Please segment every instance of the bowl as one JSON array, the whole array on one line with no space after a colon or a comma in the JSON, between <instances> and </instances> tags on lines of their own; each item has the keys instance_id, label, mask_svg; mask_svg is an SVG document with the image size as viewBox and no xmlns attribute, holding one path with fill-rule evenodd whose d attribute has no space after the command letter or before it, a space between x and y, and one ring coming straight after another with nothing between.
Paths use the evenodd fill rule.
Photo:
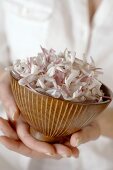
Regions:
<instances>
[{"instance_id":1,"label":"bowl","mask_svg":"<svg viewBox=\"0 0 113 170\"><path fill-rule=\"evenodd\" d=\"M36 92L38 93L31 91L28 87L24 87L19 85L17 80L11 75L11 86L14 97L18 107L20 109L21 113L22 116L25 120L30 126L30 132L36 139L52 143L56 142L60 142L68 137L75 132L76 132L90 123L103 111L104 111L111 101L112 99L112 93L109 89L108 87L103 84L102 85L102 89L105 94L108 98L104 98L103 102L98 103L94 103L90 102L84 103L68 101L61 99L57 99L47 95Z\"/></svg>"}]
</instances>

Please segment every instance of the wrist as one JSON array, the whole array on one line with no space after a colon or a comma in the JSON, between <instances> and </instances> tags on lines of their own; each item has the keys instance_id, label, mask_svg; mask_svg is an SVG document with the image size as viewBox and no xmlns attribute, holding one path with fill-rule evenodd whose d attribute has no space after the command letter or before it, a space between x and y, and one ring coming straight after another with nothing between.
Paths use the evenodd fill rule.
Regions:
<instances>
[{"instance_id":1,"label":"wrist","mask_svg":"<svg viewBox=\"0 0 113 170\"><path fill-rule=\"evenodd\" d=\"M4 72L4 70L2 66L0 64L0 77Z\"/></svg>"}]
</instances>

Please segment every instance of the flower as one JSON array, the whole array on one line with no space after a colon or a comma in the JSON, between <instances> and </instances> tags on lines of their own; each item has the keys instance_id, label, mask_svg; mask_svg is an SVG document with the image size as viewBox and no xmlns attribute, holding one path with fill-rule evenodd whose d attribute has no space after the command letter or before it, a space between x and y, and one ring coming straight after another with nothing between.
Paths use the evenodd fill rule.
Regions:
<instances>
[{"instance_id":1,"label":"flower","mask_svg":"<svg viewBox=\"0 0 113 170\"><path fill-rule=\"evenodd\" d=\"M56 51L53 49L48 50L42 47L41 46L42 52L37 54L38 55L34 57L26 58L28 59L20 60L20 59L15 62L11 68L11 72L18 78L19 76L19 83L20 85L29 87L32 91L37 92L44 93L48 95L52 96L56 98L61 98L67 100L78 102L84 102L88 101L97 102L101 102L104 95L101 89L101 87L102 83L98 80L98 76L103 72L99 69L101 68L96 68L94 61L91 56L90 61L92 62L88 63L87 58L84 54L83 56L83 60L80 60L80 59L76 57L76 53L74 52L68 51L67 49L63 52L56 54Z\"/></svg>"}]
</instances>

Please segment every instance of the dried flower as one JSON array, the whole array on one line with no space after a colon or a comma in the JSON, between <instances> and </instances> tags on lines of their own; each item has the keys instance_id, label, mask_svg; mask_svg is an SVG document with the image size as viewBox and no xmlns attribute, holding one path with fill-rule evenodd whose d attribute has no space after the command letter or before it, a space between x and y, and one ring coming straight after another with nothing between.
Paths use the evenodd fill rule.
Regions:
<instances>
[{"instance_id":1,"label":"dried flower","mask_svg":"<svg viewBox=\"0 0 113 170\"><path fill-rule=\"evenodd\" d=\"M56 54L55 50L53 49L48 50L42 47L41 46L42 52L43 53L37 53L39 54L35 57L31 57L24 60L18 60L14 63L12 68L10 68L13 73L17 78L20 77L19 79L19 83L20 85L29 87L32 91L37 92L44 93L52 96L56 98L64 98L62 99L78 102L90 101L95 102L101 102L104 94L103 93L101 89L101 83L98 79L99 74L103 74L100 68L96 68L94 61L91 56L91 61L89 64L85 55L83 55L83 60L80 60L80 59L76 57L76 53L74 52L68 51L67 49L62 53Z\"/></svg>"}]
</instances>

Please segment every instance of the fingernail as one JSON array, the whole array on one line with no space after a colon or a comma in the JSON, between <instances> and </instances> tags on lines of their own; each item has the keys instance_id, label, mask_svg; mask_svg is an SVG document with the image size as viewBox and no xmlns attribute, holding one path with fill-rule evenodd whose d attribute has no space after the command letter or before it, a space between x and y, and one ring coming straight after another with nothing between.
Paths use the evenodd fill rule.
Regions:
<instances>
[{"instance_id":1,"label":"fingernail","mask_svg":"<svg viewBox=\"0 0 113 170\"><path fill-rule=\"evenodd\" d=\"M68 158L72 156L71 154L67 154L69 155L62 153L64 154L60 154L63 158L67 158L68 156Z\"/></svg>"},{"instance_id":2,"label":"fingernail","mask_svg":"<svg viewBox=\"0 0 113 170\"><path fill-rule=\"evenodd\" d=\"M18 116L18 111L16 111L16 112L12 114L12 120L14 121L18 119L19 115Z\"/></svg>"},{"instance_id":3,"label":"fingernail","mask_svg":"<svg viewBox=\"0 0 113 170\"><path fill-rule=\"evenodd\" d=\"M79 156L80 155L77 155L73 156L73 158L77 159Z\"/></svg>"},{"instance_id":4,"label":"fingernail","mask_svg":"<svg viewBox=\"0 0 113 170\"><path fill-rule=\"evenodd\" d=\"M13 113L12 118L13 121L15 121L15 113Z\"/></svg>"},{"instance_id":5,"label":"fingernail","mask_svg":"<svg viewBox=\"0 0 113 170\"><path fill-rule=\"evenodd\" d=\"M81 145L82 144L81 139L77 138L76 141L75 147L76 146L77 147Z\"/></svg>"},{"instance_id":6,"label":"fingernail","mask_svg":"<svg viewBox=\"0 0 113 170\"><path fill-rule=\"evenodd\" d=\"M50 156L54 156L53 155L52 153L46 153L46 155Z\"/></svg>"},{"instance_id":7,"label":"fingernail","mask_svg":"<svg viewBox=\"0 0 113 170\"><path fill-rule=\"evenodd\" d=\"M4 134L1 126L0 129L0 137L3 136L4 136Z\"/></svg>"},{"instance_id":8,"label":"fingernail","mask_svg":"<svg viewBox=\"0 0 113 170\"><path fill-rule=\"evenodd\" d=\"M61 156L65 158L68 157L66 154L60 154Z\"/></svg>"}]
</instances>

